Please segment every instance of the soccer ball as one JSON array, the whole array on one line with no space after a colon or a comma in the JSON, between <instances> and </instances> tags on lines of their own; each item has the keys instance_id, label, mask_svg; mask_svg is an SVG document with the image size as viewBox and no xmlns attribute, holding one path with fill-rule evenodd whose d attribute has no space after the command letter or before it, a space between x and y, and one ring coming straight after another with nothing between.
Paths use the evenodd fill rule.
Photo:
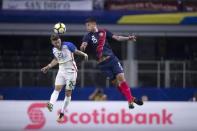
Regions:
<instances>
[{"instance_id":1,"label":"soccer ball","mask_svg":"<svg viewBox=\"0 0 197 131\"><path fill-rule=\"evenodd\" d=\"M58 22L60 23L56 23L54 26L54 32L58 34L64 34L66 31L66 27L64 23Z\"/></svg>"}]
</instances>

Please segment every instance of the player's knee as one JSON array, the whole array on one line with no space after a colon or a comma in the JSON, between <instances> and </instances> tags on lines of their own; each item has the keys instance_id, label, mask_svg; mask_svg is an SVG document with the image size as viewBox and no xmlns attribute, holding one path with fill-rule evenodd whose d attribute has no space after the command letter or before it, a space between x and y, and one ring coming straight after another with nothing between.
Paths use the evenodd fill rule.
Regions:
<instances>
[{"instance_id":1,"label":"player's knee","mask_svg":"<svg viewBox=\"0 0 197 131\"><path fill-rule=\"evenodd\" d=\"M116 78L118 82L122 82L125 81L124 73L121 73L117 75Z\"/></svg>"},{"instance_id":2,"label":"player's knee","mask_svg":"<svg viewBox=\"0 0 197 131\"><path fill-rule=\"evenodd\" d=\"M66 90L66 96L69 97L71 96L72 92L72 90Z\"/></svg>"},{"instance_id":3,"label":"player's knee","mask_svg":"<svg viewBox=\"0 0 197 131\"><path fill-rule=\"evenodd\" d=\"M56 85L55 88L55 90L60 92L62 88L62 86L58 85Z\"/></svg>"}]
</instances>

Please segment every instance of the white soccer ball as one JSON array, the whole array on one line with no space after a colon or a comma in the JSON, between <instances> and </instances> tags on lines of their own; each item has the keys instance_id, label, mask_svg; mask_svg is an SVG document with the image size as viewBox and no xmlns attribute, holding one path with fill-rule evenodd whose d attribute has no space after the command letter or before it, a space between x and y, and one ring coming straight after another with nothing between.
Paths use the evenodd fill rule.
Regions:
<instances>
[{"instance_id":1,"label":"white soccer ball","mask_svg":"<svg viewBox=\"0 0 197 131\"><path fill-rule=\"evenodd\" d=\"M66 27L64 23L58 22L60 23L56 23L54 26L54 32L58 34L64 34L66 31Z\"/></svg>"}]
</instances>

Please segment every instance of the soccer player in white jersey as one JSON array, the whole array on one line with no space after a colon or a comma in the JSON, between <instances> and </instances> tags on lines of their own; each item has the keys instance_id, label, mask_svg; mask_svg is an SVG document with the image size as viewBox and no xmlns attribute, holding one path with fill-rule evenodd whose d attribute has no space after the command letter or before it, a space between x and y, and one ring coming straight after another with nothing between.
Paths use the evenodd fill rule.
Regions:
<instances>
[{"instance_id":1,"label":"soccer player in white jersey","mask_svg":"<svg viewBox=\"0 0 197 131\"><path fill-rule=\"evenodd\" d=\"M71 98L72 90L74 89L76 81L77 75L77 68L76 64L74 60L73 53L79 55L84 56L85 60L89 59L88 58L88 55L78 50L74 44L70 42L62 42L58 34L52 34L50 40L51 38L52 45L54 46L53 50L54 58L49 64L41 69L41 70L43 73L47 73L48 70L58 64L59 64L59 68L55 81L55 88L51 96L50 100L47 104L47 107L50 112L53 110L53 106L57 100L60 92L63 87L65 87L66 93L65 91L65 96L64 101L62 106L61 111L58 117L57 121L60 122L63 120L64 114L65 111L67 107L71 100Z\"/></svg>"}]
</instances>

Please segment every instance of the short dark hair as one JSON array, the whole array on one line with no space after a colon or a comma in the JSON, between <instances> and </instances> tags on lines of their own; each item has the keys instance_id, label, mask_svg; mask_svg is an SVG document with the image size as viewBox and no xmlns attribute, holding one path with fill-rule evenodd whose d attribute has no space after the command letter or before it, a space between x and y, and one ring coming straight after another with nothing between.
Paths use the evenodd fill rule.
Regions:
<instances>
[{"instance_id":1,"label":"short dark hair","mask_svg":"<svg viewBox=\"0 0 197 131\"><path fill-rule=\"evenodd\" d=\"M92 17L88 18L87 18L85 22L87 23L90 22L95 22L96 24L96 19L95 19Z\"/></svg>"},{"instance_id":2,"label":"short dark hair","mask_svg":"<svg viewBox=\"0 0 197 131\"><path fill-rule=\"evenodd\" d=\"M51 34L50 40L52 41L60 39L60 36L58 34L52 33L54 34Z\"/></svg>"}]
</instances>

